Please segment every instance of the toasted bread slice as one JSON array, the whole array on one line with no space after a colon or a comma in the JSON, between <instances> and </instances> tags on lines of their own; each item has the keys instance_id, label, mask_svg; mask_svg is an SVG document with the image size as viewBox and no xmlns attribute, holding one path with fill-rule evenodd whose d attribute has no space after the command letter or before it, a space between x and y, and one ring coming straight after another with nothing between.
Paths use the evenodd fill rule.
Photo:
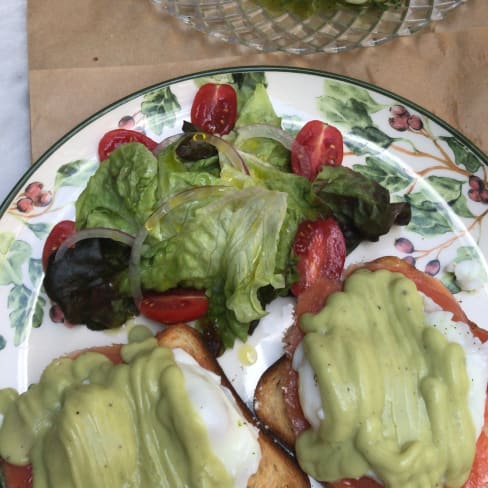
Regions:
<instances>
[{"instance_id":1,"label":"toasted bread slice","mask_svg":"<svg viewBox=\"0 0 488 488\"><path fill-rule=\"evenodd\" d=\"M289 455L260 429L259 440L262 456L258 471L249 479L248 488L295 488L310 487L309 479L298 466L293 457ZM199 333L188 325L178 324L165 329L157 335L159 344L173 349L181 348L193 357L202 367L219 375L223 385L227 387L232 393L245 418L259 428L256 420L235 391L225 376L217 361L207 348ZM285 414L278 417L287 418Z\"/></svg>"},{"instance_id":2,"label":"toasted bread slice","mask_svg":"<svg viewBox=\"0 0 488 488\"><path fill-rule=\"evenodd\" d=\"M258 418L268 430L289 448L292 450L296 439L285 405L283 390L285 382L285 376L290 367L290 359L284 356L270 366L261 377L256 387L254 399L254 408Z\"/></svg>"}]
</instances>

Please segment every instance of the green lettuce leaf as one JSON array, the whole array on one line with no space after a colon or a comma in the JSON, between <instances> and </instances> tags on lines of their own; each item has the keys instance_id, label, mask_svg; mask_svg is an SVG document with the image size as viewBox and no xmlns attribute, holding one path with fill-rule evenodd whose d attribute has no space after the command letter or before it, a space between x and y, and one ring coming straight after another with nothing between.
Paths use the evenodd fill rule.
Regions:
<instances>
[{"instance_id":1,"label":"green lettuce leaf","mask_svg":"<svg viewBox=\"0 0 488 488\"><path fill-rule=\"evenodd\" d=\"M285 171L290 172L290 152L280 143L272 139L256 137L244 139L238 136L233 143L236 149L257 158L262 161L269 163ZM255 91L244 106L236 123L236 130L247 125L260 124L266 124L278 127L281 127L281 118L276 114L268 95L263 85L257 85Z\"/></svg>"},{"instance_id":2,"label":"green lettuce leaf","mask_svg":"<svg viewBox=\"0 0 488 488\"><path fill-rule=\"evenodd\" d=\"M217 185L220 184L220 179L214 175L213 164L210 159L203 159L186 165L176 154L176 148L174 144L158 155L159 193L167 198L174 194L192 187L199 186ZM153 210L160 203L155 200ZM206 164L210 162L211 167L209 169Z\"/></svg>"},{"instance_id":3,"label":"green lettuce leaf","mask_svg":"<svg viewBox=\"0 0 488 488\"><path fill-rule=\"evenodd\" d=\"M270 285L276 289L285 287L284 275L275 272L281 229L286 215L287 203L287 193L272 191L256 186L240 190L230 187L223 194L219 192L185 205L177 206L166 215L157 230L157 235L151 234L144 249L141 264L141 279L144 288L161 291L180 286L206 289L210 303L210 318L217 321L226 347L231 346L235 337L246 338L251 322L262 317L265 312L257 294L260 288Z\"/></svg>"},{"instance_id":4,"label":"green lettuce leaf","mask_svg":"<svg viewBox=\"0 0 488 488\"><path fill-rule=\"evenodd\" d=\"M301 176L291 173L283 171L247 153L241 153L250 172L250 176L253 185L260 185L270 190L283 192L287 194L287 205L285 222L281 229L278 254L277 259L277 270L284 273L289 273L294 271L290 269L291 248L299 223L304 220L313 220L319 217L319 213L318 209L314 207L311 182L307 179Z\"/></svg>"},{"instance_id":5,"label":"green lettuce leaf","mask_svg":"<svg viewBox=\"0 0 488 488\"><path fill-rule=\"evenodd\" d=\"M235 124L236 128L258 123L263 124L268 124L280 127L281 125L281 119L276 114L265 87L261 84L257 84L254 93L250 96L244 105Z\"/></svg>"},{"instance_id":6,"label":"green lettuce leaf","mask_svg":"<svg viewBox=\"0 0 488 488\"><path fill-rule=\"evenodd\" d=\"M161 199L160 188L158 180L158 161L144 145L137 143L129 143L114 150L107 160L102 163L96 172L90 179L87 186L76 202L76 220L77 228L96 227L108 227L122 230L134 236L152 212L157 202Z\"/></svg>"},{"instance_id":7,"label":"green lettuce leaf","mask_svg":"<svg viewBox=\"0 0 488 488\"><path fill-rule=\"evenodd\" d=\"M231 75L237 89L238 101L238 113L240 113L243 106L254 93L257 85L262 85L267 88L266 73L263 71L252 71L248 72L242 72L234 73Z\"/></svg>"}]
</instances>

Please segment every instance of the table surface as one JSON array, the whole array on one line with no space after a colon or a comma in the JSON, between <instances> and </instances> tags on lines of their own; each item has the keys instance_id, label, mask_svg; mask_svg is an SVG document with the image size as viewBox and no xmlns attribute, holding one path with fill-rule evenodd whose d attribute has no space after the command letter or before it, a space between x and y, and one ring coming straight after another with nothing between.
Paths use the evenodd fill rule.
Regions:
<instances>
[{"instance_id":1,"label":"table surface","mask_svg":"<svg viewBox=\"0 0 488 488\"><path fill-rule=\"evenodd\" d=\"M2 108L0 115L0 122L2 129L0 133L0 148L2 155L2 164L0 180L0 202L4 200L15 184L30 166L31 159L29 117L28 67L26 23L26 0L2 0L0 7L0 102Z\"/></svg>"}]
</instances>

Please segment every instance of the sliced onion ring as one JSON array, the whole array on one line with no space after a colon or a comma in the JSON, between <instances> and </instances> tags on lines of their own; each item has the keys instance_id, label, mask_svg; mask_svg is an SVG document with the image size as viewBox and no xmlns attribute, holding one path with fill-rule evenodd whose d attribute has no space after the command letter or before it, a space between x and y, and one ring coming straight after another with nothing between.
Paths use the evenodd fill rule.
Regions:
<instances>
[{"instance_id":1,"label":"sliced onion ring","mask_svg":"<svg viewBox=\"0 0 488 488\"><path fill-rule=\"evenodd\" d=\"M130 247L132 247L135 240L134 236L119 230L110 228L100 227L94 227L81 230L71 235L61 244L56 253L54 259L55 262L61 260L64 256L69 248L73 247L77 242L88 239L96 238L109 239L125 244Z\"/></svg>"},{"instance_id":2,"label":"sliced onion ring","mask_svg":"<svg viewBox=\"0 0 488 488\"><path fill-rule=\"evenodd\" d=\"M220 137L202 132L195 132L192 136L195 142L205 142L215 147L228 161L235 169L246 174L250 174L242 158L233 147L233 146ZM182 132L168 137L162 141L153 149L152 153L156 156L172 144L182 138L182 137L191 135L191 133L186 133Z\"/></svg>"},{"instance_id":3,"label":"sliced onion ring","mask_svg":"<svg viewBox=\"0 0 488 488\"><path fill-rule=\"evenodd\" d=\"M222 155L226 158L232 167L245 174L249 174L249 171L243 160L239 154L234 148L233 146L220 137L202 132L197 132L193 135L193 139L197 142L205 142L214 146L219 152ZM223 168L222 162L220 164Z\"/></svg>"},{"instance_id":4,"label":"sliced onion ring","mask_svg":"<svg viewBox=\"0 0 488 488\"><path fill-rule=\"evenodd\" d=\"M238 134L240 138L245 139L257 137L264 138L268 138L276 141L282 144L287 149L294 152L295 156L300 162L300 166L308 172L311 172L311 162L310 157L305 147L297 142L294 136L280 128L267 124L252 124L238 129Z\"/></svg>"},{"instance_id":5,"label":"sliced onion ring","mask_svg":"<svg viewBox=\"0 0 488 488\"><path fill-rule=\"evenodd\" d=\"M267 124L252 124L238 128L238 136L243 139L256 138L267 138L272 139L282 144L286 149L291 150L294 140L294 136L282 129L278 127Z\"/></svg>"},{"instance_id":6,"label":"sliced onion ring","mask_svg":"<svg viewBox=\"0 0 488 488\"><path fill-rule=\"evenodd\" d=\"M182 132L168 137L164 139L160 142L158 144L152 151L153 155L156 156L172 144L177 141L181 138L188 134Z\"/></svg>"},{"instance_id":7,"label":"sliced onion ring","mask_svg":"<svg viewBox=\"0 0 488 488\"><path fill-rule=\"evenodd\" d=\"M235 189L229 186L218 185L210 186L195 187L184 190L164 200L147 220L143 227L139 231L135 237L131 252L129 264L129 285L134 302L139 309L143 297L140 274L140 263L144 241L149 233L157 224L162 219L173 209L183 204L192 202L212 194L219 193Z\"/></svg>"}]
</instances>

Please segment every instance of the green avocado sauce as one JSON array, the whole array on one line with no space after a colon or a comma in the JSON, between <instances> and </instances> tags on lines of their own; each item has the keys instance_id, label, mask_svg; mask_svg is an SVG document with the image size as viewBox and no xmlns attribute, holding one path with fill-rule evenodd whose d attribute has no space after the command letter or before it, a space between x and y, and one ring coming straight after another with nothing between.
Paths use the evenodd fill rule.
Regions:
<instances>
[{"instance_id":1,"label":"green avocado sauce","mask_svg":"<svg viewBox=\"0 0 488 488\"><path fill-rule=\"evenodd\" d=\"M296 446L299 463L305 471L318 480L330 481L346 478L354 478L373 473L389 488L460 487L467 480L474 457L476 440L474 428L468 405L469 380L466 371L464 351L458 344L448 342L438 330L425 324L422 299L413 282L399 274L384 270L373 272L363 270L355 272L346 282L344 291L330 295L326 307L316 314L305 314L300 323L305 333L304 353L316 375L324 412L324 417L318 430L309 429L299 436Z\"/></svg>"},{"instance_id":2,"label":"green avocado sauce","mask_svg":"<svg viewBox=\"0 0 488 488\"><path fill-rule=\"evenodd\" d=\"M228 472L211 450L207 429L194 408L185 389L183 374L175 362L171 349L158 346L155 339L135 331L133 337L139 336L140 342L132 342L122 348L121 354L126 364L115 365L102 354L91 352L84 353L76 359L64 358L55 360L46 368L39 382L18 397L10 390L0 391L0 404L4 418L0 431L0 456L12 464L23 465L32 463L34 488L61 487L160 487L164 488L203 487L233 487L233 482Z\"/></svg>"}]
</instances>

